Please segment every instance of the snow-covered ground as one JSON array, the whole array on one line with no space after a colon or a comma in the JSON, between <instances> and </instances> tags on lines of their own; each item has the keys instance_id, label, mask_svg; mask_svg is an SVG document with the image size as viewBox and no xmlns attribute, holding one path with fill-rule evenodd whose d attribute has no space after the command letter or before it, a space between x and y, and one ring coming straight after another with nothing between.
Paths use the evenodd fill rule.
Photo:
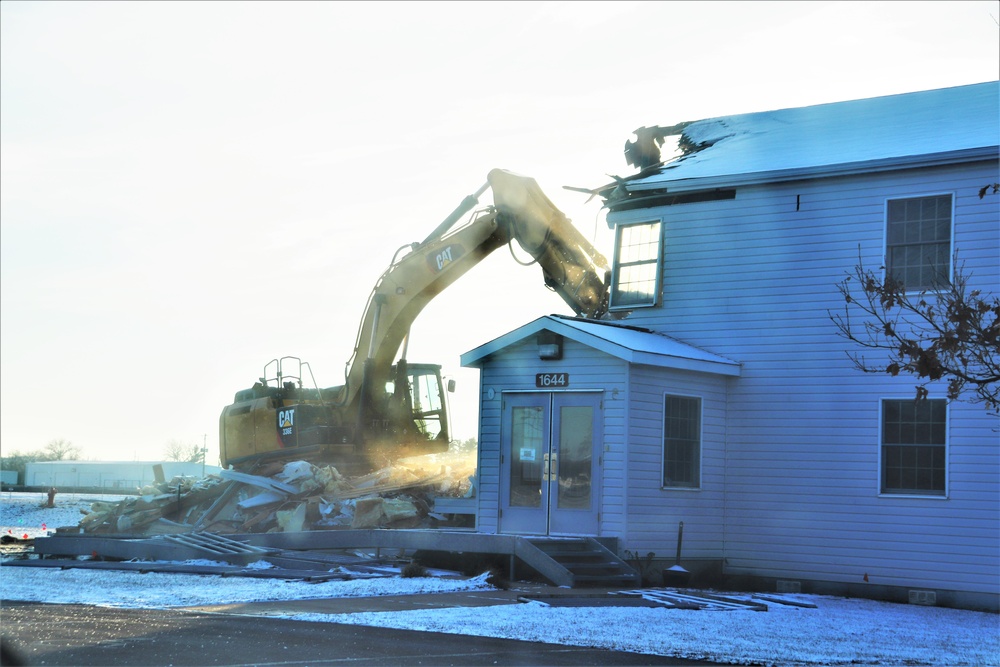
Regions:
<instances>
[{"instance_id":1,"label":"snow-covered ground","mask_svg":"<svg viewBox=\"0 0 1000 667\"><path fill-rule=\"evenodd\" d=\"M767 612L690 610L636 607L552 607L539 603L478 607L473 614L463 608L347 614L295 614L287 618L317 622L353 624L547 642L746 664L813 665L1000 665L1000 618L997 614L812 595L782 595L784 599L813 603L816 609L769 603ZM360 597L490 589L483 576L465 579L395 577L321 583L173 574L48 569L0 566L0 598L12 600L154 608L325 597ZM58 526L74 525L95 496L59 494L55 508L42 508L44 494L0 494L0 533L37 537ZM722 594L744 599L750 596L734 592Z\"/></svg>"}]
</instances>

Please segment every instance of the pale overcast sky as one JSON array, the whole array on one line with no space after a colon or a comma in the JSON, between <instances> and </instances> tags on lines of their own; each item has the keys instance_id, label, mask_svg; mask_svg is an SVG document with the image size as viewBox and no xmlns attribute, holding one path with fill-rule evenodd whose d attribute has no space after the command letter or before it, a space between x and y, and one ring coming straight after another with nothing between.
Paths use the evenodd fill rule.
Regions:
<instances>
[{"instance_id":1,"label":"pale overcast sky","mask_svg":"<svg viewBox=\"0 0 1000 667\"><path fill-rule=\"evenodd\" d=\"M89 459L159 460L168 442L208 443L210 463L217 460L218 416L237 390L251 386L269 359L291 354L309 361L320 385L340 384L369 291L397 248L422 239L497 166L535 177L549 196L610 257L610 238L599 203L562 186L594 187L632 172L621 151L636 127L997 80L1000 45L999 2L404 2L5 2L0 5L0 391L0 445L5 453L40 449L53 439L69 440ZM520 267L501 249L431 304L414 326L409 359L441 363L460 386L452 401L455 437L476 437L478 371L459 368L459 355L544 314L572 311L543 287L537 267Z\"/></svg>"}]
</instances>

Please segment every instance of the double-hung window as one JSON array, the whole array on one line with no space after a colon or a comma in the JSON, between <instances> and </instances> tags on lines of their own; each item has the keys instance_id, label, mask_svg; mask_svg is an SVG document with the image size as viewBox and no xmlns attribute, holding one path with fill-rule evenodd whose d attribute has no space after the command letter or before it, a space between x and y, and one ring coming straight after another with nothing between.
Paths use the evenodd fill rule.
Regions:
<instances>
[{"instance_id":1,"label":"double-hung window","mask_svg":"<svg viewBox=\"0 0 1000 667\"><path fill-rule=\"evenodd\" d=\"M886 242L886 259L888 275L902 282L908 291L928 290L948 283L950 279L951 259L952 209L952 194L888 200L886 212L887 225Z\"/></svg>"},{"instance_id":2,"label":"double-hung window","mask_svg":"<svg viewBox=\"0 0 1000 667\"><path fill-rule=\"evenodd\" d=\"M672 395L666 395L664 402L663 478L662 483L664 488L700 488L701 438L701 398Z\"/></svg>"},{"instance_id":3,"label":"double-hung window","mask_svg":"<svg viewBox=\"0 0 1000 667\"><path fill-rule=\"evenodd\" d=\"M616 236L616 250L610 301L610 307L623 309L657 305L660 284L661 248L661 223L657 221L618 226Z\"/></svg>"},{"instance_id":4,"label":"double-hung window","mask_svg":"<svg viewBox=\"0 0 1000 667\"><path fill-rule=\"evenodd\" d=\"M943 399L925 399L917 400L909 399L886 399L882 401L881 420L881 480L880 489L882 494L896 494L942 496L946 494L947 462L947 402Z\"/></svg>"}]
</instances>

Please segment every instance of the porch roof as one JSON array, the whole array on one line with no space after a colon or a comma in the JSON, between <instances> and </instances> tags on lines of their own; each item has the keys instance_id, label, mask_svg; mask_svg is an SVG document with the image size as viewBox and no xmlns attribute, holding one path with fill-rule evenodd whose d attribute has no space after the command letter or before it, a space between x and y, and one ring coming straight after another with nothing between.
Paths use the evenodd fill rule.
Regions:
<instances>
[{"instance_id":1,"label":"porch roof","mask_svg":"<svg viewBox=\"0 0 1000 667\"><path fill-rule=\"evenodd\" d=\"M466 367L481 367L489 357L544 330L557 334L630 363L665 368L703 372L735 377L740 375L741 367L739 363L649 330L617 323L556 315L547 315L539 318L489 342L461 355L461 366Z\"/></svg>"}]
</instances>

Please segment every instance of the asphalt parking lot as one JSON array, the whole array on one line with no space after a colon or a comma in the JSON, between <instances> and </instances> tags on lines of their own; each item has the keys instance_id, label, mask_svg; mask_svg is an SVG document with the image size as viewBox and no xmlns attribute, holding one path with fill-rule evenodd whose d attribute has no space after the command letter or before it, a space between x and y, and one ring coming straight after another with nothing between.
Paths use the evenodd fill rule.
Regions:
<instances>
[{"instance_id":1,"label":"asphalt parking lot","mask_svg":"<svg viewBox=\"0 0 1000 667\"><path fill-rule=\"evenodd\" d=\"M350 665L356 667L540 665L544 666L695 665L718 664L659 656L513 640L289 620L272 617L282 610L260 604L242 608L200 608L159 610L14 602L3 602L0 612L4 648L12 651L2 665L97 667L122 666L237 666ZM448 604L440 595L409 597L409 606ZM328 612L331 600L311 601L295 601L297 611L320 608ZM368 599L367 607L399 606L401 601ZM466 601L471 613L485 598ZM354 611L362 610L354 599Z\"/></svg>"}]
</instances>

